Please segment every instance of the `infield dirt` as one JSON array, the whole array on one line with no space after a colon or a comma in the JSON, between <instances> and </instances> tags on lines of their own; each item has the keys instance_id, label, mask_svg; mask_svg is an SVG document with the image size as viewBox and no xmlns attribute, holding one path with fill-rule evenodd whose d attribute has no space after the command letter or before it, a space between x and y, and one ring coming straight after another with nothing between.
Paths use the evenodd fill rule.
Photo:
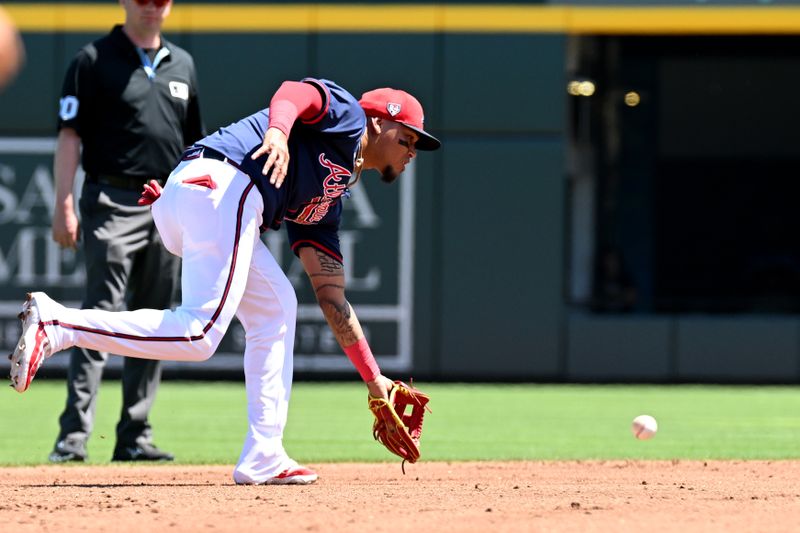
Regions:
<instances>
[{"instance_id":1,"label":"infield dirt","mask_svg":"<svg viewBox=\"0 0 800 533\"><path fill-rule=\"evenodd\" d=\"M513 531L604 532L646 530L650 532L800 532L800 461L644 461L421 463L406 466L406 476L401 473L400 464L309 464L320 473L320 480L311 486L234 486L229 466L136 465L8 467L0 470L3 499L0 503L0 529L14 532L113 531L117 533L150 531L183 532L309 531L314 532L509 532Z\"/></svg>"}]
</instances>

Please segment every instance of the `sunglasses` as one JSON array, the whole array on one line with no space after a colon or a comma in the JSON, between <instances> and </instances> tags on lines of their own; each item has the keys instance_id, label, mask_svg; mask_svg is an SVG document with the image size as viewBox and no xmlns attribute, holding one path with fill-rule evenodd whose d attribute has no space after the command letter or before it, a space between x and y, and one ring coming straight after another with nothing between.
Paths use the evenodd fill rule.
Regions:
<instances>
[{"instance_id":1,"label":"sunglasses","mask_svg":"<svg viewBox=\"0 0 800 533\"><path fill-rule=\"evenodd\" d=\"M142 6L146 6L151 3L152 3L158 8L164 7L164 6L170 2L170 0L134 0L138 5Z\"/></svg>"}]
</instances>

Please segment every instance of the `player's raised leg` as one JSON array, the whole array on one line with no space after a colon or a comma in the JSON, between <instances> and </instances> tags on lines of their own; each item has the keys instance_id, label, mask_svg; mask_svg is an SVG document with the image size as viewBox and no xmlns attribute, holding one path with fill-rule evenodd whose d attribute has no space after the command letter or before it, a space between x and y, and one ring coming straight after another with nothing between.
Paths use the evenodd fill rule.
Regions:
<instances>
[{"instance_id":1,"label":"player's raised leg","mask_svg":"<svg viewBox=\"0 0 800 533\"><path fill-rule=\"evenodd\" d=\"M183 259L182 274L183 303L174 310L157 310L145 309L123 312L72 309L61 306L42 293L34 293L23 307L23 334L12 357L11 382L20 393L26 390L43 359L53 353L77 345L85 348L148 359L187 361L205 360L213 354L235 313L245 288L254 244L257 239L263 205L249 178L222 162L202 160L179 166L171 177L157 205L162 212L171 215L158 217L160 233L180 232ZM214 170L215 188L184 184L185 180ZM166 222L173 223L170 230L161 230Z\"/></svg>"}]
</instances>

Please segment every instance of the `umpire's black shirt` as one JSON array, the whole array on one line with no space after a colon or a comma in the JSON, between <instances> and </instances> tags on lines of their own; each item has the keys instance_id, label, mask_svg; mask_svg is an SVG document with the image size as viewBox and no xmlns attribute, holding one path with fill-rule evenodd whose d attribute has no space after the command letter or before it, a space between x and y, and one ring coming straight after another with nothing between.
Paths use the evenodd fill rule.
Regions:
<instances>
[{"instance_id":1,"label":"umpire's black shirt","mask_svg":"<svg viewBox=\"0 0 800 533\"><path fill-rule=\"evenodd\" d=\"M82 165L88 177L106 175L146 179L167 177L178 161L185 147L204 136L204 128L200 117L195 67L192 57L184 50L162 38L159 51L143 51L144 57L118 25L107 35L82 48L69 66L63 85L58 127L74 127L82 141Z\"/></svg>"}]
</instances>

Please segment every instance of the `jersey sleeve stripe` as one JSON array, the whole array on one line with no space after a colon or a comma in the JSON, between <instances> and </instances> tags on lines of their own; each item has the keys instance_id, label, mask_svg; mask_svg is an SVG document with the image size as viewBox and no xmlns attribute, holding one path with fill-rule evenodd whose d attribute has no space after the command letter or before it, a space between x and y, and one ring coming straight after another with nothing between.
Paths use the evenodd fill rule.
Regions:
<instances>
[{"instance_id":1,"label":"jersey sleeve stripe","mask_svg":"<svg viewBox=\"0 0 800 533\"><path fill-rule=\"evenodd\" d=\"M306 78L302 80L304 83L308 83L315 86L320 92L323 98L323 103L321 111L315 116L307 120L302 120L302 123L307 124L314 124L322 120L327 113L330 106L331 96L328 88L324 84L313 78Z\"/></svg>"},{"instance_id":2,"label":"jersey sleeve stripe","mask_svg":"<svg viewBox=\"0 0 800 533\"><path fill-rule=\"evenodd\" d=\"M296 253L299 248L310 246L319 250L333 258L341 263L343 260L342 256L321 244L315 241L306 239L297 241L291 246L292 251Z\"/></svg>"}]
</instances>

